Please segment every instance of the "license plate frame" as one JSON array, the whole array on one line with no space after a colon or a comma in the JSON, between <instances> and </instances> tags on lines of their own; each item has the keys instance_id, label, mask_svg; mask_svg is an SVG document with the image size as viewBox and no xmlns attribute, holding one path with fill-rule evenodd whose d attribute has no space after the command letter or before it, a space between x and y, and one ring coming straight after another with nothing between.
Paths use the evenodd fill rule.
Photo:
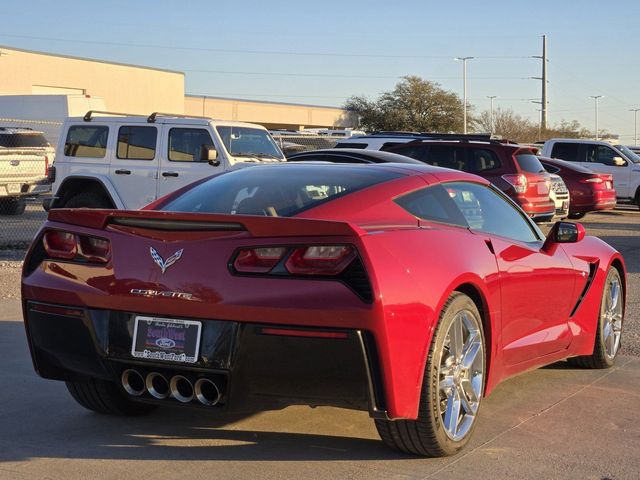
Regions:
<instances>
[{"instance_id":1,"label":"license plate frame","mask_svg":"<svg viewBox=\"0 0 640 480\"><path fill-rule=\"evenodd\" d=\"M202 322L198 321L140 315L135 317L131 350L131 355L138 359L155 361L185 363L192 364L197 362L199 354Z\"/></svg>"}]
</instances>

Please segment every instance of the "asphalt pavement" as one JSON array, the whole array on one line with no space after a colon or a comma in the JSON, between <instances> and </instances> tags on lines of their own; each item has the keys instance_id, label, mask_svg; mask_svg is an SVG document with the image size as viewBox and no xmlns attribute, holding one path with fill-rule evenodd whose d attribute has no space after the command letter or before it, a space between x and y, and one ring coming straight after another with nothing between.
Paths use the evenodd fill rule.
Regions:
<instances>
[{"instance_id":1,"label":"asphalt pavement","mask_svg":"<svg viewBox=\"0 0 640 480\"><path fill-rule=\"evenodd\" d=\"M5 300L0 315L0 351L6 363L0 374L0 479L190 479L282 479L286 478L413 479L441 478L454 479L637 479L640 471L640 424L636 419L640 403L640 358L621 356L610 370L580 370L561 363L515 377L500 385L483 403L477 428L469 446L456 456L443 459L425 459L394 453L383 446L367 413L333 408L290 407L281 411L267 412L244 418L206 412L201 409L162 408L145 417L129 418L108 417L86 411L72 400L63 383L40 379L32 369L18 300Z\"/></svg>"}]
</instances>

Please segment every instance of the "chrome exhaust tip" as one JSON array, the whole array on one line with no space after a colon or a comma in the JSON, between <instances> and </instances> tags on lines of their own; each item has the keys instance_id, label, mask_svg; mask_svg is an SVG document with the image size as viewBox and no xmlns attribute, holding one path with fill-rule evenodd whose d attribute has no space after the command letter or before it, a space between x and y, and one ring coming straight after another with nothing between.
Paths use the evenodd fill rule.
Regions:
<instances>
[{"instance_id":1,"label":"chrome exhaust tip","mask_svg":"<svg viewBox=\"0 0 640 480\"><path fill-rule=\"evenodd\" d=\"M123 387L127 393L133 396L141 396L145 391L145 381L142 375L137 371L133 369L127 369L122 373L121 378L121 382Z\"/></svg>"},{"instance_id":2,"label":"chrome exhaust tip","mask_svg":"<svg viewBox=\"0 0 640 480\"><path fill-rule=\"evenodd\" d=\"M170 383L170 390L171 396L180 402L184 403L188 403L194 399L194 388L191 382L185 377L180 375L175 375L177 376L172 377Z\"/></svg>"},{"instance_id":3,"label":"chrome exhaust tip","mask_svg":"<svg viewBox=\"0 0 640 480\"><path fill-rule=\"evenodd\" d=\"M216 405L219 401L221 397L221 393L217 385L212 381L205 378L201 378L196 381L194 388L195 397L197 398L200 403L206 406L212 406Z\"/></svg>"},{"instance_id":4,"label":"chrome exhaust tip","mask_svg":"<svg viewBox=\"0 0 640 480\"><path fill-rule=\"evenodd\" d=\"M146 389L150 395L157 399L164 399L168 397L170 393L169 383L165 377L161 374L156 372L151 372L146 376L145 383Z\"/></svg>"}]
</instances>

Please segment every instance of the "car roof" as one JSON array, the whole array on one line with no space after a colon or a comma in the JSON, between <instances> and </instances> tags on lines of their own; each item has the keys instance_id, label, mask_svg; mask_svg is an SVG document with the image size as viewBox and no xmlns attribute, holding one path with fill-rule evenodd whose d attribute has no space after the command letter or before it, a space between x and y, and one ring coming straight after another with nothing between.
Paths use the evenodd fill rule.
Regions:
<instances>
[{"instance_id":1,"label":"car roof","mask_svg":"<svg viewBox=\"0 0 640 480\"><path fill-rule=\"evenodd\" d=\"M320 155L326 157L332 157L336 160L326 160L339 163L341 158L355 158L374 163L403 163L424 165L424 163L412 158L384 151L359 149L353 148L343 148L337 149L322 149L296 153L289 156L287 160L295 161L307 157L312 157Z\"/></svg>"},{"instance_id":2,"label":"car roof","mask_svg":"<svg viewBox=\"0 0 640 480\"><path fill-rule=\"evenodd\" d=\"M115 116L101 116L97 115L91 117L91 121L85 121L84 117L68 117L67 123L76 123L89 124L93 123L108 124L118 124L122 123L131 124L141 124L145 125L164 124L191 125L197 125L204 126L210 124L214 126L225 126L254 128L267 131L262 125L243 122L220 120L210 118L171 116L157 116L153 122L148 122L148 115Z\"/></svg>"}]
</instances>

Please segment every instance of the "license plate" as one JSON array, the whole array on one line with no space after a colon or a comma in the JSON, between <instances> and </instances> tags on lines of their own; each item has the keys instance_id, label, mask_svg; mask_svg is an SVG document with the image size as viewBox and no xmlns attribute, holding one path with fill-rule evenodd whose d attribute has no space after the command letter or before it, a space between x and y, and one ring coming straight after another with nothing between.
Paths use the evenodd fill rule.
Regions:
<instances>
[{"instance_id":1,"label":"license plate","mask_svg":"<svg viewBox=\"0 0 640 480\"><path fill-rule=\"evenodd\" d=\"M21 192L21 185L19 184L8 184L6 187L8 193L11 194L16 194Z\"/></svg>"},{"instance_id":2,"label":"license plate","mask_svg":"<svg viewBox=\"0 0 640 480\"><path fill-rule=\"evenodd\" d=\"M188 320L170 319L142 316L137 316L135 320L134 333L131 352L134 357L143 359L187 363L195 363L198 357L200 342L201 322Z\"/></svg>"},{"instance_id":3,"label":"license plate","mask_svg":"<svg viewBox=\"0 0 640 480\"><path fill-rule=\"evenodd\" d=\"M612 182L608 181L606 183L606 188L608 189L612 189L613 187Z\"/></svg>"},{"instance_id":4,"label":"license plate","mask_svg":"<svg viewBox=\"0 0 640 480\"><path fill-rule=\"evenodd\" d=\"M568 208L569 204L569 202L567 201L563 201L562 205L562 209L565 210Z\"/></svg>"}]
</instances>

